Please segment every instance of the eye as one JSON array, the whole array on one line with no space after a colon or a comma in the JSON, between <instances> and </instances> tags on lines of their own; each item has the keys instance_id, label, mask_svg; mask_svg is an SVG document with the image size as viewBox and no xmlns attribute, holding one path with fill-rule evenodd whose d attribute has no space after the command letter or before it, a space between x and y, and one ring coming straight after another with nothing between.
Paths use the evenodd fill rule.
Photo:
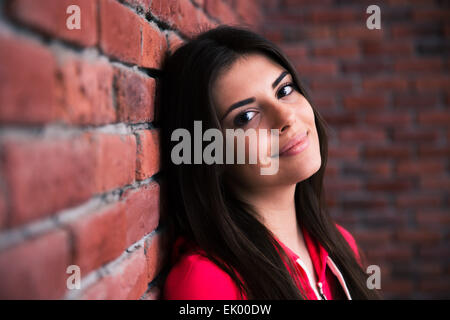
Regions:
<instances>
[{"instance_id":1,"label":"eye","mask_svg":"<svg viewBox=\"0 0 450 320\"><path fill-rule=\"evenodd\" d=\"M280 88L280 89L277 93L277 97L279 98L290 95L294 89L294 84L292 83L288 83ZM280 94L282 94L282 96L280 97Z\"/></svg>"},{"instance_id":2,"label":"eye","mask_svg":"<svg viewBox=\"0 0 450 320\"><path fill-rule=\"evenodd\" d=\"M240 127L244 126L253 119L257 112L253 111L247 111L240 114L234 119L233 123L236 127Z\"/></svg>"}]
</instances>

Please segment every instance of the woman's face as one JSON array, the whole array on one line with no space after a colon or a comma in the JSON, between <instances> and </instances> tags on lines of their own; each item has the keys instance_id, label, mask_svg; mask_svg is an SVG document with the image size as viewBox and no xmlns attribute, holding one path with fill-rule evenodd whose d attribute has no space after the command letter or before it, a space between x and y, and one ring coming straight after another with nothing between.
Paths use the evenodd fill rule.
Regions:
<instances>
[{"instance_id":1,"label":"woman's face","mask_svg":"<svg viewBox=\"0 0 450 320\"><path fill-rule=\"evenodd\" d=\"M302 94L297 89L290 74L283 67L261 54L250 54L245 57L239 59L228 69L221 73L213 85L212 95L217 114L221 122L223 136L226 137L226 129L241 129L245 131L252 128L256 130L258 138L255 144L251 143L246 138L245 164L238 164L235 157L234 164L227 164L224 171L225 177L242 187L251 189L261 187L266 187L295 184L309 177L319 170L321 163L319 140L315 124L315 117L311 106ZM266 161L275 159L269 157L276 155L296 136L307 133L308 146L300 152L301 148L295 147L278 156L278 170L276 174L266 175L261 174L261 168L269 168ZM271 129L279 129L278 143L279 149L271 151ZM257 157L257 164L249 164L249 154L257 154L261 148L267 151L263 158ZM234 144L235 156L238 152L237 137ZM242 100L238 107L229 108Z\"/></svg>"}]
</instances>

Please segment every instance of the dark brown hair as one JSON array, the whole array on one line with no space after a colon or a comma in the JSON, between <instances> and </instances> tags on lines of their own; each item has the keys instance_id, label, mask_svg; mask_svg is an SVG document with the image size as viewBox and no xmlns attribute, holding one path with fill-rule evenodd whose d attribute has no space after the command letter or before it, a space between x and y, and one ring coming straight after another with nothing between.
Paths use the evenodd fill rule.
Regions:
<instances>
[{"instance_id":1,"label":"dark brown hair","mask_svg":"<svg viewBox=\"0 0 450 320\"><path fill-rule=\"evenodd\" d=\"M251 299L304 299L303 295L285 265L284 261L294 270L286 255L270 231L260 222L255 211L249 204L242 202L224 180L217 164L185 164L175 165L171 160L171 151L175 144L171 139L172 132L178 128L188 129L193 137L194 120L202 121L203 130L210 128L222 129L212 101L212 85L220 72L229 67L239 58L252 52L265 55L286 69L292 76L297 89L311 102L300 82L295 68L277 46L262 36L246 28L222 25L202 33L186 42L165 60L158 89L159 102L158 125L161 131L163 194L166 198L165 215L161 223L165 230L167 245L171 247L177 237L181 235L201 248L209 258L230 275L240 289ZM342 272L353 299L378 299L378 293L366 287L367 275L357 261L353 252L326 210L323 180L327 160L328 144L325 122L314 107L315 122L319 138L322 163L320 168L313 176L296 184L295 201L297 218L311 235L324 247ZM171 267L167 260L167 271ZM242 283L237 275L242 276Z\"/></svg>"}]
</instances>

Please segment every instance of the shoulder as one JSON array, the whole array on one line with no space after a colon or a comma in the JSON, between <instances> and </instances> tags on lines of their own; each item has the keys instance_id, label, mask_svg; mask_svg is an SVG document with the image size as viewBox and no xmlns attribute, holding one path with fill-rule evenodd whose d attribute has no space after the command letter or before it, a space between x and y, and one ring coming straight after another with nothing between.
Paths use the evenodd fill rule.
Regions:
<instances>
[{"instance_id":1,"label":"shoulder","mask_svg":"<svg viewBox=\"0 0 450 320\"><path fill-rule=\"evenodd\" d=\"M231 300L240 299L240 294L237 286L229 275L212 261L198 253L191 253L182 256L178 262L171 269L166 279L163 292L163 298L169 300Z\"/></svg>"},{"instance_id":2,"label":"shoulder","mask_svg":"<svg viewBox=\"0 0 450 320\"><path fill-rule=\"evenodd\" d=\"M358 249L358 247L354 238L349 231L348 231L343 227L336 223L336 226L341 233L344 238L350 246L354 253L357 258L358 262L361 263L359 254Z\"/></svg>"}]
</instances>

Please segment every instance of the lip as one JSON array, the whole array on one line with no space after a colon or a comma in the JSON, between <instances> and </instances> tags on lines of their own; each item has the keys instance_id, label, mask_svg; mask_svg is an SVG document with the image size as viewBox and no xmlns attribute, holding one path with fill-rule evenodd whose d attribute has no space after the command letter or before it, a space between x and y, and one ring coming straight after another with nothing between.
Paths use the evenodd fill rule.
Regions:
<instances>
[{"instance_id":1,"label":"lip","mask_svg":"<svg viewBox=\"0 0 450 320\"><path fill-rule=\"evenodd\" d=\"M308 131L297 134L293 137L288 143L281 148L279 153L278 156L283 156L294 155L299 153L305 149L309 144L308 135Z\"/></svg>"}]
</instances>

